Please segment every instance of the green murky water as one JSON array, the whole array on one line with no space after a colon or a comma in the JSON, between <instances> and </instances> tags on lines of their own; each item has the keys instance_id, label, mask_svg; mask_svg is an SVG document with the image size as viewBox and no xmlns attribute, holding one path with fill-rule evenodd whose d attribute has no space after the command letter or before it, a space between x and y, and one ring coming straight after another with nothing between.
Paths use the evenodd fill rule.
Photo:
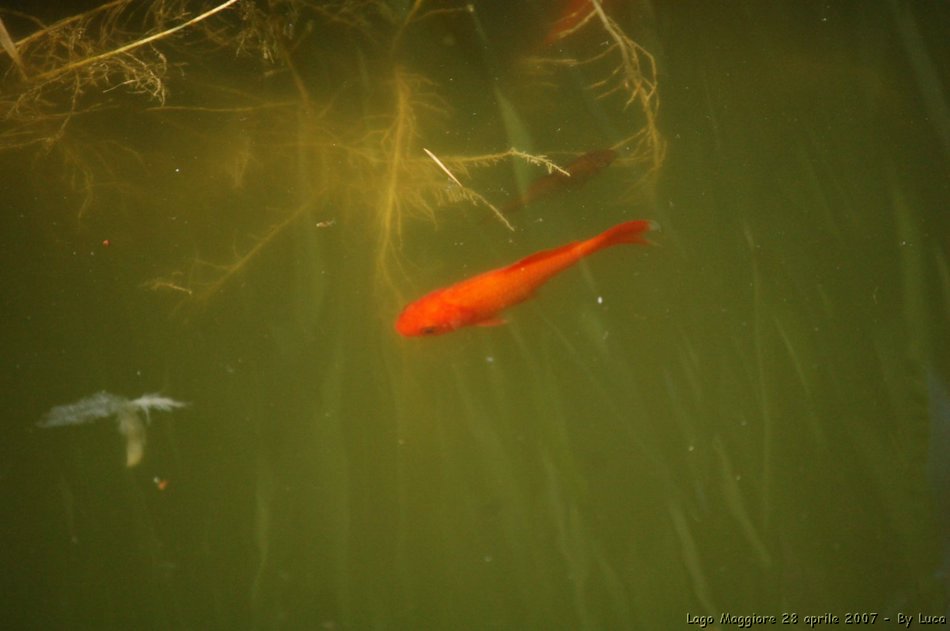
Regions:
<instances>
[{"instance_id":1,"label":"green murky water","mask_svg":"<svg viewBox=\"0 0 950 631\"><path fill-rule=\"evenodd\" d=\"M515 232L484 218L487 207L451 199L453 185L420 151L430 147L470 187L497 205L544 169L509 159L466 171L456 158L522 148L564 163L580 152L614 145L645 124L637 103L625 108L589 89L602 71L583 65L535 77L521 67L526 57L581 58L615 42L594 22L550 50L537 46L560 9L544 5L432 14L398 34L409 7L368 13L292 8L274 11L296 67L218 50L204 34L160 50L174 64L164 108L140 94L94 92L102 108L76 117L56 143L5 147L2 192L3 390L9 403L0 444L0 524L5 576L0 615L8 628L682 629L690 616L748 615L788 616L878 614L877 619L947 614L950 416L948 154L946 7L895 2L604 4L617 25L655 57L664 158L651 179L633 141L620 145L621 160L584 185L512 214ZM555 278L534 300L510 310L504 327L470 328L432 339L402 339L391 326L403 303L427 291L635 218L659 221L654 247L613 247ZM144 460L127 469L124 439L109 419L59 429L34 426L48 410L103 390L131 398L154 391L191 404L183 410L151 412ZM33 30L0 12L16 41ZM25 126L8 112L6 141ZM416 74L401 80L389 57ZM232 7L218 25L239 24Z\"/></svg>"}]
</instances>

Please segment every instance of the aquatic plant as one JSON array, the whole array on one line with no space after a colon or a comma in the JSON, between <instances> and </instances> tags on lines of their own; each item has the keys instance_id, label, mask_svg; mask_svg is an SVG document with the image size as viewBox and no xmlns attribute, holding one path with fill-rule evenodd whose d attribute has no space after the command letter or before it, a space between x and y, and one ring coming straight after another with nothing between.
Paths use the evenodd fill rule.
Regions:
<instances>
[{"instance_id":1,"label":"aquatic plant","mask_svg":"<svg viewBox=\"0 0 950 631\"><path fill-rule=\"evenodd\" d=\"M206 152L191 169L206 186L200 193L211 204L259 205L266 199L266 210L233 216L225 229L186 236L195 243L193 258L169 261L173 268L141 285L202 306L240 275L281 235L312 217L316 226L352 226L371 237L377 282L395 288L407 222L434 221L468 207L488 211L510 231L515 228L495 205L499 167L517 162L551 171L560 167L548 155L575 155L608 143L622 154L617 163L630 169L629 184L648 182L662 162L664 144L655 124L659 105L654 59L595 1L586 19L560 35L558 45L573 44L570 56L548 46L540 55L516 54L523 63L484 62L493 75L504 75L528 90L571 84L565 73L584 76L583 92L596 99L625 135L609 140L579 135L575 145L559 146L541 138L542 151L528 150L510 127L477 133L485 142L445 142L446 132L458 128L460 111L474 107L446 88L446 78L424 60L443 32L461 32L486 49L490 44L474 5L417 0L405 6L380 0L340 0L318 3L297 0L275 3L229 0L210 5L178 0L115 0L47 25L35 17L1 12L0 40L6 64L0 108L0 152L58 171L79 220L100 212L144 212L142 200L156 213L164 209L155 192L167 193L154 169L198 145ZM200 225L201 198L174 199L176 213ZM491 82L503 117L519 115L495 77ZM582 36L597 28L611 43L604 49ZM149 136L156 127L173 131L160 139ZM447 61L456 52L445 48Z\"/></svg>"}]
</instances>

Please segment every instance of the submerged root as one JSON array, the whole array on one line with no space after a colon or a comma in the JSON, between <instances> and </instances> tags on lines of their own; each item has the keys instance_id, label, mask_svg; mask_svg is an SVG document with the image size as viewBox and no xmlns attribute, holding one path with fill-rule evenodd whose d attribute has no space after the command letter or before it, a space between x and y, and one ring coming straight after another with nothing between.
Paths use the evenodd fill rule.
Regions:
<instances>
[{"instance_id":1,"label":"submerged root","mask_svg":"<svg viewBox=\"0 0 950 631\"><path fill-rule=\"evenodd\" d=\"M60 160L64 186L79 197L71 209L80 220L114 203L101 194L114 189L136 196L137 211L171 217L167 243L193 242L194 261L181 263L142 286L204 306L241 275L283 234L311 216L319 226L328 214L359 229L347 233L368 235L378 284L395 288L407 227L416 222L435 224L449 216L464 218L467 210L486 209L510 231L515 227L491 198L511 188L507 166L524 163L568 175L558 163L608 144L620 154L615 164L653 174L663 162L664 144L655 124L659 105L654 58L625 33L596 0L587 15L559 36L583 53L575 59L550 55L531 62L554 85L571 85L563 73L579 74L623 133L620 139L577 138L564 147L543 146L545 155L513 148L499 151L497 132L474 128L467 138L490 138L483 147L452 147L453 111L472 111L470 103L449 103L437 78L409 61L420 57L405 52L432 33L429 27L473 28L469 4L415 0L401 9L381 0L264 3L223 0L196 10L188 0L113 0L85 13L45 25L6 13L0 25L0 55L9 60L0 97L0 152ZM584 49L580 33L600 28L610 45ZM18 40L8 32L12 25L34 31ZM246 238L252 243L229 253L228 241ZM543 81L528 81L532 89L546 89ZM171 102L182 91L189 98ZM204 197L183 197L190 190ZM222 213L206 219L201 212Z\"/></svg>"},{"instance_id":2,"label":"submerged root","mask_svg":"<svg viewBox=\"0 0 950 631\"><path fill-rule=\"evenodd\" d=\"M0 92L0 153L16 154L15 159L22 160L23 155L61 175L61 186L78 198L74 214L81 220L98 203L102 189L130 187L125 165L140 163L140 152L125 140L109 136L109 129L131 115L124 98L163 105L168 95L168 80L174 66L167 51L180 44L177 37L235 4L238 0L227 0L198 15L190 14L186 0L159 0L145 6L133 0L113 0L86 12L46 26L19 13L11 13L0 25L0 44L18 72L13 74L7 69ZM9 33L14 24L21 29L29 26L34 32L15 41Z\"/></svg>"},{"instance_id":3,"label":"submerged root","mask_svg":"<svg viewBox=\"0 0 950 631\"><path fill-rule=\"evenodd\" d=\"M587 89L596 99L625 113L629 135L612 146L622 154L617 164L639 168L642 174L633 187L651 181L665 160L665 142L657 127L660 101L658 87L656 61L652 54L625 33L615 20L607 14L600 0L591 0L589 11L577 24L559 34L558 39L562 41L577 39L582 32L599 28L609 39L609 44L585 56L567 57L551 55L545 56L533 56L524 60L523 67L530 73L539 73L549 79L539 85L558 86L557 76L565 72L578 72L588 78Z\"/></svg>"},{"instance_id":4,"label":"submerged root","mask_svg":"<svg viewBox=\"0 0 950 631\"><path fill-rule=\"evenodd\" d=\"M93 96L118 90L164 104L167 94L166 83L170 65L166 55L157 45L185 29L189 29L234 5L238 0L228 0L192 18L182 0L164 0L151 4L143 15L137 3L127 0L116 0L77 16L70 17L40 29L16 42L8 41L3 47L12 53L22 76L15 98L0 99L0 117L14 128L13 136L32 136L48 141L57 139L48 124L103 108L104 101ZM10 147L0 142L0 151Z\"/></svg>"}]
</instances>

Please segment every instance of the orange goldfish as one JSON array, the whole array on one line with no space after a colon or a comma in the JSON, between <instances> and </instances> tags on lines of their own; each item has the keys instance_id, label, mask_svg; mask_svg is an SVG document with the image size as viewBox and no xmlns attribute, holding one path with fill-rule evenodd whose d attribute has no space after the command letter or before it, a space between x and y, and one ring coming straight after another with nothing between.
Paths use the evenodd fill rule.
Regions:
<instances>
[{"instance_id":1,"label":"orange goldfish","mask_svg":"<svg viewBox=\"0 0 950 631\"><path fill-rule=\"evenodd\" d=\"M583 241L569 243L560 247L535 253L507 267L492 270L430 293L405 307L395 322L395 329L404 336L427 336L444 334L469 325L491 326L505 323L499 316L500 312L531 297L536 289L555 275L573 265L583 258L606 247L621 244L643 244L650 243L641 234L657 227L652 221L635 220L619 224L598 235Z\"/></svg>"}]
</instances>

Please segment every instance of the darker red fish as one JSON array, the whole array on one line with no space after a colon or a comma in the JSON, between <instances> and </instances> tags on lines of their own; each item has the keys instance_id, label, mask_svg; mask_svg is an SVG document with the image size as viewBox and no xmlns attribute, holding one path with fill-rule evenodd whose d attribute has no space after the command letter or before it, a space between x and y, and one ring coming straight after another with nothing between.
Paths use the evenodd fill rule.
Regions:
<instances>
[{"instance_id":1,"label":"darker red fish","mask_svg":"<svg viewBox=\"0 0 950 631\"><path fill-rule=\"evenodd\" d=\"M501 212L505 214L522 208L541 199L564 190L576 189L582 186L592 177L610 165L617 157L616 151L609 149L590 151L582 155L563 168L569 175L556 171L535 180L524 194L509 201L501 208Z\"/></svg>"},{"instance_id":2,"label":"darker red fish","mask_svg":"<svg viewBox=\"0 0 950 631\"><path fill-rule=\"evenodd\" d=\"M652 221L635 220L619 224L594 237L531 255L507 267L492 270L430 293L405 307L395 322L396 331L405 336L429 336L447 333L462 327L473 325L488 326L502 324L500 312L531 297L537 288L562 271L576 264L579 260L604 248L621 244L648 244L642 234L657 227Z\"/></svg>"},{"instance_id":3,"label":"darker red fish","mask_svg":"<svg viewBox=\"0 0 950 631\"><path fill-rule=\"evenodd\" d=\"M574 29L592 13L594 9L591 0L569 0L560 16L551 26L542 43L543 46L549 46L564 37Z\"/></svg>"}]
</instances>

